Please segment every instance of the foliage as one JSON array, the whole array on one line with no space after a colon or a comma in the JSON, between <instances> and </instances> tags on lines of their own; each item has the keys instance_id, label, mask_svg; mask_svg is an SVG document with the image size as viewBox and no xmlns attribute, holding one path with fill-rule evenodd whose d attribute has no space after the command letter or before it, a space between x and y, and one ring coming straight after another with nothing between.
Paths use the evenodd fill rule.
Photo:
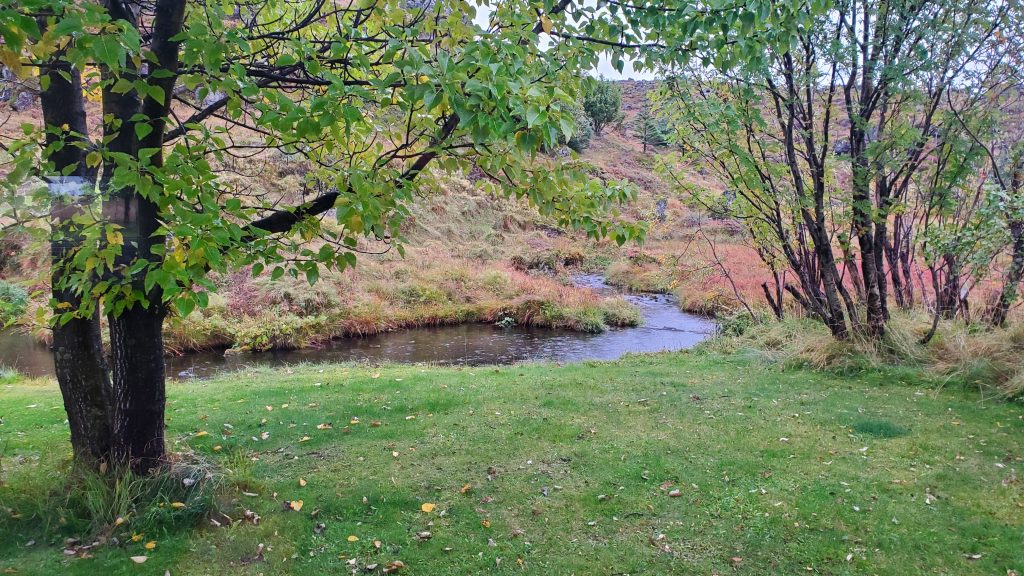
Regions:
<instances>
[{"instance_id":1,"label":"foliage","mask_svg":"<svg viewBox=\"0 0 1024 576\"><path fill-rule=\"evenodd\" d=\"M0 280L0 328L10 324L17 320L25 311L28 305L28 295L26 291L19 286Z\"/></svg>"},{"instance_id":2,"label":"foliage","mask_svg":"<svg viewBox=\"0 0 1024 576\"><path fill-rule=\"evenodd\" d=\"M588 84L583 97L583 108L593 124L593 131L600 136L605 127L621 122L624 116L622 110L622 88L616 83L601 79Z\"/></svg>"},{"instance_id":3,"label":"foliage","mask_svg":"<svg viewBox=\"0 0 1024 576\"><path fill-rule=\"evenodd\" d=\"M571 109L574 125L572 135L565 139L566 146L579 153L588 148L595 131L595 124L582 105L577 104Z\"/></svg>"}]
</instances>

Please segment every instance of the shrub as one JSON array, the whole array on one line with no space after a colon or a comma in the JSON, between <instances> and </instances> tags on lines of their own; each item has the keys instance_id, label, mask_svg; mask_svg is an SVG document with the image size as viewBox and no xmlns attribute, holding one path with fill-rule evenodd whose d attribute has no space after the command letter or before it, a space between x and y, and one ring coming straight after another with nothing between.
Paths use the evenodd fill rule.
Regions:
<instances>
[{"instance_id":1,"label":"shrub","mask_svg":"<svg viewBox=\"0 0 1024 576\"><path fill-rule=\"evenodd\" d=\"M579 153L589 147L592 138L594 134L595 128L594 122L585 110L583 106L577 105L571 109L575 127L572 136L563 142L573 150Z\"/></svg>"},{"instance_id":2,"label":"shrub","mask_svg":"<svg viewBox=\"0 0 1024 576\"><path fill-rule=\"evenodd\" d=\"M585 92L583 106L593 125L594 132L598 135L602 134L603 129L607 126L621 121L623 117L621 109L622 91L620 86L616 83L603 80L599 80L591 84Z\"/></svg>"},{"instance_id":3,"label":"shrub","mask_svg":"<svg viewBox=\"0 0 1024 576\"><path fill-rule=\"evenodd\" d=\"M0 280L0 327L10 324L17 320L25 311L28 305L28 295L26 291L18 286Z\"/></svg>"}]
</instances>

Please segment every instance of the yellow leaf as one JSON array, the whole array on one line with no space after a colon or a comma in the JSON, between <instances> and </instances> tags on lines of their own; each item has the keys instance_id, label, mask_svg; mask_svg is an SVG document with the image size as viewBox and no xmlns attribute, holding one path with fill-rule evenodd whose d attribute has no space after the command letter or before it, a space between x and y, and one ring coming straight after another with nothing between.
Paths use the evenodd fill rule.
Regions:
<instances>
[{"instance_id":1,"label":"yellow leaf","mask_svg":"<svg viewBox=\"0 0 1024 576\"><path fill-rule=\"evenodd\" d=\"M296 511L300 511L303 505L303 501L301 500L292 500L294 501L290 501L289 505L291 509Z\"/></svg>"},{"instance_id":2,"label":"yellow leaf","mask_svg":"<svg viewBox=\"0 0 1024 576\"><path fill-rule=\"evenodd\" d=\"M354 535L351 535L347 537L347 541L350 542L355 542L359 540L359 538L358 537Z\"/></svg>"},{"instance_id":3,"label":"yellow leaf","mask_svg":"<svg viewBox=\"0 0 1024 576\"><path fill-rule=\"evenodd\" d=\"M490 520L486 519L482 520L482 526L485 528L490 528L491 524Z\"/></svg>"},{"instance_id":4,"label":"yellow leaf","mask_svg":"<svg viewBox=\"0 0 1024 576\"><path fill-rule=\"evenodd\" d=\"M551 19L546 15L542 15L540 21L543 32L550 33L552 29L553 24Z\"/></svg>"},{"instance_id":5,"label":"yellow leaf","mask_svg":"<svg viewBox=\"0 0 1024 576\"><path fill-rule=\"evenodd\" d=\"M424 512L429 513L433 511L436 507L437 506L433 503L423 503L421 506L421 510Z\"/></svg>"},{"instance_id":6,"label":"yellow leaf","mask_svg":"<svg viewBox=\"0 0 1024 576\"><path fill-rule=\"evenodd\" d=\"M303 478L301 476L298 480L298 483L300 487L304 487L307 485L307 481Z\"/></svg>"},{"instance_id":7,"label":"yellow leaf","mask_svg":"<svg viewBox=\"0 0 1024 576\"><path fill-rule=\"evenodd\" d=\"M131 540L133 542L139 542L143 538L143 534L133 533Z\"/></svg>"},{"instance_id":8,"label":"yellow leaf","mask_svg":"<svg viewBox=\"0 0 1024 576\"><path fill-rule=\"evenodd\" d=\"M210 434L206 431L200 431L195 434L195 437L203 437L208 435Z\"/></svg>"},{"instance_id":9,"label":"yellow leaf","mask_svg":"<svg viewBox=\"0 0 1024 576\"><path fill-rule=\"evenodd\" d=\"M217 452L221 451L222 447L221 445L217 445L213 447L213 451L216 452Z\"/></svg>"},{"instance_id":10,"label":"yellow leaf","mask_svg":"<svg viewBox=\"0 0 1024 576\"><path fill-rule=\"evenodd\" d=\"M460 489L460 493L465 494L469 493L472 489L472 485L468 483L467 483Z\"/></svg>"},{"instance_id":11,"label":"yellow leaf","mask_svg":"<svg viewBox=\"0 0 1024 576\"><path fill-rule=\"evenodd\" d=\"M155 548L157 544L158 543L154 540L155 541L150 541L148 542L144 545L145 549L150 550L156 549Z\"/></svg>"},{"instance_id":12,"label":"yellow leaf","mask_svg":"<svg viewBox=\"0 0 1024 576\"><path fill-rule=\"evenodd\" d=\"M322 430L332 429L332 424L328 423L323 423L318 425L317 424L317 429Z\"/></svg>"},{"instance_id":13,"label":"yellow leaf","mask_svg":"<svg viewBox=\"0 0 1024 576\"><path fill-rule=\"evenodd\" d=\"M372 378L375 379L380 378L381 374L380 373L376 373L372 375Z\"/></svg>"},{"instance_id":14,"label":"yellow leaf","mask_svg":"<svg viewBox=\"0 0 1024 576\"><path fill-rule=\"evenodd\" d=\"M352 425L356 425L360 422L358 417L354 417L350 420L350 424Z\"/></svg>"},{"instance_id":15,"label":"yellow leaf","mask_svg":"<svg viewBox=\"0 0 1024 576\"><path fill-rule=\"evenodd\" d=\"M175 509L182 509L186 507L186 504L181 502L174 502L170 505Z\"/></svg>"},{"instance_id":16,"label":"yellow leaf","mask_svg":"<svg viewBox=\"0 0 1024 576\"><path fill-rule=\"evenodd\" d=\"M108 244L115 246L119 246L123 244L123 237L121 233L115 230L108 229L106 232L106 236Z\"/></svg>"},{"instance_id":17,"label":"yellow leaf","mask_svg":"<svg viewBox=\"0 0 1024 576\"><path fill-rule=\"evenodd\" d=\"M299 441L300 443L309 441L311 438L310 436L306 435L304 435Z\"/></svg>"},{"instance_id":18,"label":"yellow leaf","mask_svg":"<svg viewBox=\"0 0 1024 576\"><path fill-rule=\"evenodd\" d=\"M124 518L119 516L115 521L114 524L115 526L119 526L123 524L125 521L125 519Z\"/></svg>"}]
</instances>

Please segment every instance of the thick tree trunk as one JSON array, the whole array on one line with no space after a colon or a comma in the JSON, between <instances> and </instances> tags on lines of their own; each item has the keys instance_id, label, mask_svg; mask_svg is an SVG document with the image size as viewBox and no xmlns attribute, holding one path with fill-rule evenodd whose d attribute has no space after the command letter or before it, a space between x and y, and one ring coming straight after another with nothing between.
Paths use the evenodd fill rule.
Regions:
<instances>
[{"instance_id":1,"label":"thick tree trunk","mask_svg":"<svg viewBox=\"0 0 1024 576\"><path fill-rule=\"evenodd\" d=\"M128 463L134 472L144 474L161 464L164 459L165 366L162 333L165 312L163 292L158 288L144 290L144 279L147 269L143 269L136 277L119 279L133 287L137 293L145 293L144 302L137 302L109 317L113 369L111 405L112 409L113 453L119 464ZM186 0L158 0L154 6L152 34L148 52L155 57L147 81L151 89L159 89L164 98L153 99L151 92L141 100L134 90L120 95L107 88L103 93L104 112L121 120L120 124L105 128L112 137L109 148L136 156L140 149L158 150L140 170L159 169L163 164L162 146L171 97L177 77L180 41L176 39L183 29ZM109 222L121 226L124 242L117 263L125 269L139 260L148 262L150 268L162 265L165 237L160 234L159 208L152 198L144 197L135 189L112 190L104 210ZM107 5L112 17L136 24L135 16L126 5L108 0ZM147 122L151 128L141 141L136 141L135 122Z\"/></svg>"},{"instance_id":2,"label":"thick tree trunk","mask_svg":"<svg viewBox=\"0 0 1024 576\"><path fill-rule=\"evenodd\" d=\"M113 416L114 457L116 462L129 464L134 473L145 474L162 463L165 455L164 427L165 395L165 370L162 334L164 313L157 309L146 309L136 306L118 316L109 318L110 327L114 392L111 401Z\"/></svg>"},{"instance_id":3,"label":"thick tree trunk","mask_svg":"<svg viewBox=\"0 0 1024 576\"><path fill-rule=\"evenodd\" d=\"M90 317L74 317L64 323L56 322L53 328L53 344L55 371L68 419L75 462L91 468L109 459L111 446L110 423L107 400L109 385L103 354L98 309ZM52 173L61 175L51 184L58 194L69 193L67 186L76 187L76 182L67 182L65 178L77 178L80 186L90 186L83 151L75 142L81 141L87 129L80 74L67 63L55 63L47 70L48 87L40 93L45 125L52 127L67 127L61 135L51 129L47 134L47 147L52 151L47 160L52 163ZM66 260L81 241L81 234L71 218L82 211L76 198L55 195L53 201L51 254L53 271L51 281L53 299L65 310L77 310L82 304L81 297L65 285Z\"/></svg>"}]
</instances>

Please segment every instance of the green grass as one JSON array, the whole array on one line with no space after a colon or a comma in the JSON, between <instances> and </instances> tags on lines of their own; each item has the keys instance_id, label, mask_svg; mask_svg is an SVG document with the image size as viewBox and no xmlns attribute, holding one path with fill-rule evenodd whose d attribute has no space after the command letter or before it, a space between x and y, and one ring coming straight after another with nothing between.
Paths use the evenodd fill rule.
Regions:
<instances>
[{"instance_id":1,"label":"green grass","mask_svg":"<svg viewBox=\"0 0 1024 576\"><path fill-rule=\"evenodd\" d=\"M669 354L604 363L477 368L306 366L287 371L253 371L211 381L170 385L168 419L170 448L211 461L225 471L220 510L239 521L248 508L262 520L215 527L206 519L195 529L154 523L138 542L130 542L134 519L108 532L121 543L100 546L88 560L62 554L64 538L76 535L68 517L61 527L59 503L74 499L66 494L67 431L58 391L52 383L22 382L0 387L0 475L0 568L23 574L346 574L370 564L405 563L399 574L594 574L1004 574L1024 571L1024 414L1019 404L978 401L976 396L950 388L935 392L912 380L908 371L875 371L846 376L761 364L735 355ZM303 500L301 511L283 511L282 500ZM139 566L128 559L139 554L150 558ZM432 513L420 511L423 503L437 504ZM252 561L263 544L262 561Z\"/></svg>"}]
</instances>

